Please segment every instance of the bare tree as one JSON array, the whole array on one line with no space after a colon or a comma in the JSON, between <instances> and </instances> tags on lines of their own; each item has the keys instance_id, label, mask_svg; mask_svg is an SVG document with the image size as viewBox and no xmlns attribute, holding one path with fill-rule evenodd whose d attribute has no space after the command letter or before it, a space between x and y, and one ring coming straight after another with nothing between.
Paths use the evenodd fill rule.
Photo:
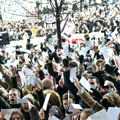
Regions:
<instances>
[{"instance_id":1,"label":"bare tree","mask_svg":"<svg viewBox=\"0 0 120 120\"><path fill-rule=\"evenodd\" d=\"M61 29L60 25L61 23L60 19L63 3L64 5L65 0L50 0L50 4L52 8L53 12L54 16L55 14L56 22L57 31L58 43L58 47L61 48L62 47L61 36Z\"/></svg>"}]
</instances>

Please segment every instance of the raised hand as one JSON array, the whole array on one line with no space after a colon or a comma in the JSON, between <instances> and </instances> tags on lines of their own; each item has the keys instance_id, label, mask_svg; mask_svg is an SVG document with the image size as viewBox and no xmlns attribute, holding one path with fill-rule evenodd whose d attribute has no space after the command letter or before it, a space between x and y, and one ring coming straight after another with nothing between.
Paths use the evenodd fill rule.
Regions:
<instances>
[{"instance_id":1,"label":"raised hand","mask_svg":"<svg viewBox=\"0 0 120 120\"><path fill-rule=\"evenodd\" d=\"M43 120L45 119L45 112L43 108L41 108L39 112L40 119Z\"/></svg>"},{"instance_id":2,"label":"raised hand","mask_svg":"<svg viewBox=\"0 0 120 120\"><path fill-rule=\"evenodd\" d=\"M17 72L15 67L11 66L10 68L11 74L14 78L16 76L16 72Z\"/></svg>"}]
</instances>

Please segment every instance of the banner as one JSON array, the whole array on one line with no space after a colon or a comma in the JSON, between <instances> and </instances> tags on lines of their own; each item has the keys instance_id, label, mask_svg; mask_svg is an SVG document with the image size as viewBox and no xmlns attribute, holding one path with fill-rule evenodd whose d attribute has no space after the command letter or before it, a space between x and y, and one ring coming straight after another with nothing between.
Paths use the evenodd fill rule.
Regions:
<instances>
[{"instance_id":1,"label":"banner","mask_svg":"<svg viewBox=\"0 0 120 120\"><path fill-rule=\"evenodd\" d=\"M68 42L69 43L77 44L80 43L85 43L85 41L84 34L71 34L70 37L66 37L65 35L63 36Z\"/></svg>"},{"instance_id":2,"label":"banner","mask_svg":"<svg viewBox=\"0 0 120 120\"><path fill-rule=\"evenodd\" d=\"M62 34L61 34L65 39L69 39L71 36L71 35L73 32L75 28L75 25L73 20L71 16L69 14L68 18L61 24L62 32Z\"/></svg>"},{"instance_id":3,"label":"banner","mask_svg":"<svg viewBox=\"0 0 120 120\"><path fill-rule=\"evenodd\" d=\"M94 38L98 39L99 38L101 40L103 40L104 36L104 33L98 32L91 32L89 35L90 38Z\"/></svg>"}]
</instances>

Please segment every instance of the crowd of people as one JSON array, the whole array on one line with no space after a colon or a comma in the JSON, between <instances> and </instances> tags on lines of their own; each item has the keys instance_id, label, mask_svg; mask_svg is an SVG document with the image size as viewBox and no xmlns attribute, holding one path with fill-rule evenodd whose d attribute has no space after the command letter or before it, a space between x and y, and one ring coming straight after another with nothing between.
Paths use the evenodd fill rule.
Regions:
<instances>
[{"instance_id":1,"label":"crowd of people","mask_svg":"<svg viewBox=\"0 0 120 120\"><path fill-rule=\"evenodd\" d=\"M112 5L101 6L91 8L78 15L74 14L72 15L75 25L74 34L84 34L84 42L79 42L71 43L73 42L68 43L65 38L62 38L62 48L58 48L57 39L52 38L56 33L56 29L48 27L46 28L46 24L38 22L30 23L24 20L17 22L6 22L2 21L0 25L0 31L7 31L9 34L10 40L26 40L27 42L25 50L23 52L22 46L17 45L13 48L16 49L12 52L6 51L6 49L1 48L0 53L0 114L0 120L100 120L120 120L120 57L120 2L116 3L118 4ZM38 45L34 45L31 43L31 39L38 36L40 41L43 36L46 36L46 39ZM96 32L104 35L104 37L96 36L95 33ZM95 32L92 37L88 34ZM36 46L40 47L36 49Z\"/></svg>"}]
</instances>

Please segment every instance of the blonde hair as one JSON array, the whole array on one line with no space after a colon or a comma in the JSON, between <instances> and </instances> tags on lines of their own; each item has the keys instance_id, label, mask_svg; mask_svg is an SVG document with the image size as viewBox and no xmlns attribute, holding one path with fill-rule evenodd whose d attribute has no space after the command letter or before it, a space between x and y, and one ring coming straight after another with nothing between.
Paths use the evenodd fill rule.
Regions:
<instances>
[{"instance_id":1,"label":"blonde hair","mask_svg":"<svg viewBox=\"0 0 120 120\"><path fill-rule=\"evenodd\" d=\"M103 96L103 98L107 98L110 102L114 104L115 106L120 107L120 97L117 93L113 92L109 93L107 93L107 94Z\"/></svg>"},{"instance_id":2,"label":"blonde hair","mask_svg":"<svg viewBox=\"0 0 120 120\"><path fill-rule=\"evenodd\" d=\"M61 105L60 97L58 93L52 90L48 89L47 89L43 91L46 96L48 93L51 93L50 102L52 105L56 105L56 106L60 107Z\"/></svg>"}]
</instances>

